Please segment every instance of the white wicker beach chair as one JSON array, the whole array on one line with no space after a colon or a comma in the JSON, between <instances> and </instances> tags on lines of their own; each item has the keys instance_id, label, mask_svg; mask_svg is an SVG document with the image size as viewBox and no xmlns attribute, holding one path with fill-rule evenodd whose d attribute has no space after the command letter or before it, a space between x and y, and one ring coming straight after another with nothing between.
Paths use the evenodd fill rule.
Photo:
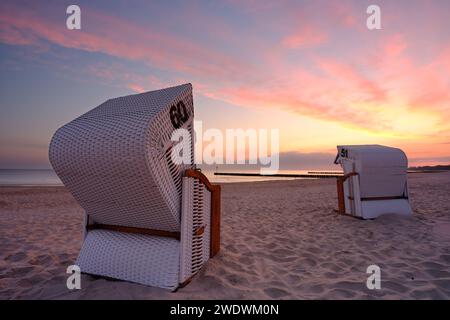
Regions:
<instances>
[{"instance_id":1,"label":"white wicker beach chair","mask_svg":"<svg viewBox=\"0 0 450 320\"><path fill-rule=\"evenodd\" d=\"M104 276L173 290L186 283L197 273L207 260L218 252L220 247L220 186L212 185L202 173L195 169L193 162L193 151L194 137L193 126L194 112L191 84L183 85L109 100L58 129L50 142L49 157L53 168L64 184L85 211L85 235L82 247L76 263L84 273ZM172 133L179 128L190 130L191 164L175 164L170 155L174 144L171 140Z\"/></svg>"},{"instance_id":2,"label":"white wicker beach chair","mask_svg":"<svg viewBox=\"0 0 450 320\"><path fill-rule=\"evenodd\" d=\"M409 201L407 178L407 171L408 161L404 152L400 149L378 145L348 145L344 146L337 146L338 152L335 160L335 164L340 164L344 171L344 176L337 179L337 185L339 213L351 215L363 219L372 219L384 214L393 213L407 215L412 213L411 207Z\"/></svg>"}]
</instances>

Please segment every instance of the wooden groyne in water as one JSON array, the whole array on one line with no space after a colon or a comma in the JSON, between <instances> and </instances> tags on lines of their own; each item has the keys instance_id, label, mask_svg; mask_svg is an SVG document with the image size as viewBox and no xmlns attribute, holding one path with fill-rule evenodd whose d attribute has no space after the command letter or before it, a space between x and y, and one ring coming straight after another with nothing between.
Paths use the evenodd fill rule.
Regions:
<instances>
[{"instance_id":1,"label":"wooden groyne in water","mask_svg":"<svg viewBox=\"0 0 450 320\"><path fill-rule=\"evenodd\" d=\"M221 176L230 176L253 177L268 177L299 178L307 178L318 179L331 178L335 178L343 176L343 173L326 171L322 172L318 171L308 171L308 173L302 174L287 174L289 173L283 174L282 173L276 174L270 174L252 173L230 172L214 172L214 175ZM420 170L422 171L416 170L412 171L408 170L407 172L408 174L415 173L434 173L447 172L442 170L438 171L439 170Z\"/></svg>"},{"instance_id":2,"label":"wooden groyne in water","mask_svg":"<svg viewBox=\"0 0 450 320\"><path fill-rule=\"evenodd\" d=\"M225 176L238 176L259 177L274 177L295 178L312 178L316 179L327 178L336 178L342 176L342 174L336 173L330 174L332 173L317 173L309 174L311 173L299 174L269 174L251 173L247 173L225 172L215 172L214 175Z\"/></svg>"}]
</instances>

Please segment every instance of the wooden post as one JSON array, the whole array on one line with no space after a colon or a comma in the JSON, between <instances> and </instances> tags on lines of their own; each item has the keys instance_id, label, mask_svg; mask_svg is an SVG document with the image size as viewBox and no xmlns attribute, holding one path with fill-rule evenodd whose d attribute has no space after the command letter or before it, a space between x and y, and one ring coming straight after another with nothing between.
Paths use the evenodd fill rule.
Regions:
<instances>
[{"instance_id":1,"label":"wooden post","mask_svg":"<svg viewBox=\"0 0 450 320\"><path fill-rule=\"evenodd\" d=\"M342 214L346 214L345 209L344 189L344 183L348 178L359 175L355 172L351 172L349 173L337 178L337 185L338 205L338 212Z\"/></svg>"},{"instance_id":2,"label":"wooden post","mask_svg":"<svg viewBox=\"0 0 450 320\"><path fill-rule=\"evenodd\" d=\"M338 205L338 211L340 214L344 214L345 213L345 209L344 190L344 178L342 177L338 177L337 180L337 187Z\"/></svg>"},{"instance_id":3,"label":"wooden post","mask_svg":"<svg viewBox=\"0 0 450 320\"><path fill-rule=\"evenodd\" d=\"M185 176L199 179L206 187L211 193L211 199L210 228L210 258L214 257L220 250L220 230L221 208L221 185L211 184L205 175L198 170L192 169L187 169L185 172Z\"/></svg>"},{"instance_id":4,"label":"wooden post","mask_svg":"<svg viewBox=\"0 0 450 320\"><path fill-rule=\"evenodd\" d=\"M220 235L221 205L221 185L213 185L213 189L211 195L211 227L210 256L211 258L215 256L220 250Z\"/></svg>"}]
</instances>

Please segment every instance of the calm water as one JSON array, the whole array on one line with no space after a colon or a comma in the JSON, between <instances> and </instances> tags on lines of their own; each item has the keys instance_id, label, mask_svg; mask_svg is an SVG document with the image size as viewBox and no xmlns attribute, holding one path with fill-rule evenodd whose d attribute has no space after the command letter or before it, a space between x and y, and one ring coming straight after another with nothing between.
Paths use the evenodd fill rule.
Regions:
<instances>
[{"instance_id":1,"label":"calm water","mask_svg":"<svg viewBox=\"0 0 450 320\"><path fill-rule=\"evenodd\" d=\"M53 170L34 170L0 169L0 186L56 186L63 185ZM213 171L204 171L204 174L208 177L211 182L216 183L248 182L255 181L282 180L288 180L297 179L299 178L268 177L252 177L230 176L215 176ZM304 170L291 171L293 170L280 170L279 173L304 174L308 172ZM248 170L244 172L259 172L254 170Z\"/></svg>"}]
</instances>

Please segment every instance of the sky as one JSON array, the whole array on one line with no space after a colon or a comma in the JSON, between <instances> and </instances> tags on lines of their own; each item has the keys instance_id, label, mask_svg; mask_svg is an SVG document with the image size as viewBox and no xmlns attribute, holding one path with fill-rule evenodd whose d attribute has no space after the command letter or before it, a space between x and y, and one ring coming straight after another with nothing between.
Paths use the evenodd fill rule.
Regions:
<instances>
[{"instance_id":1,"label":"sky","mask_svg":"<svg viewBox=\"0 0 450 320\"><path fill-rule=\"evenodd\" d=\"M189 82L193 84L196 120L202 120L204 128L280 129L280 163L284 169L337 169L331 163L338 144L382 144L402 148L408 156L410 165L450 164L450 0L415 1L411 0L271 1L244 0L202 1L18 1L2 0L0 4L0 168L51 168L48 159L48 145L53 133L59 127L110 98L147 91ZM67 30L66 25L66 7L76 3L81 9L81 30ZM370 30L366 27L367 7L376 3L381 9L381 30Z\"/></svg>"}]
</instances>

